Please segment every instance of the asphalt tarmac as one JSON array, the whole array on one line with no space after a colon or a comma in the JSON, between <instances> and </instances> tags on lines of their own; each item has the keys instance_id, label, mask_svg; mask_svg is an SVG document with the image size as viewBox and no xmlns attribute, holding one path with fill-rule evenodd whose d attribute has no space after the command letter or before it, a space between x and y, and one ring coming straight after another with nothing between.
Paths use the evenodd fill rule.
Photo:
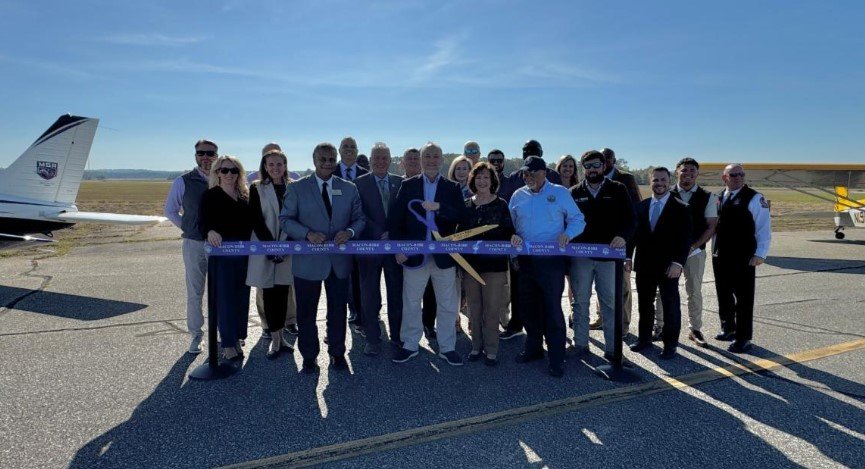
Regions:
<instances>
[{"instance_id":1,"label":"asphalt tarmac","mask_svg":"<svg viewBox=\"0 0 865 469\"><path fill-rule=\"evenodd\" d=\"M406 364L392 364L388 348L381 357L363 356L364 338L354 333L348 338L350 371L330 371L324 344L319 375L300 374L300 353L268 362L253 307L243 370L228 379L212 382L189 381L187 374L207 358L186 354L185 293L179 240L158 240L174 232L160 226L134 242L86 246L59 258L3 258L0 271L0 467L178 467L323 465L333 467L767 467L796 465L810 467L863 467L865 450L865 230L848 230L846 240L834 240L831 232L775 233L768 263L758 269L754 347L749 355L735 356L712 338L719 330L711 266L706 266L704 328L711 347L697 348L688 340L685 316L679 356L671 361L659 360L659 349L645 355L626 353L640 382L629 384L604 381L592 369L604 363L601 331L592 331L592 357L568 360L564 379L548 377L545 363L515 364L523 337L501 343L499 366L491 368L476 362L453 368L437 357L424 340L421 355ZM460 334L457 351L469 352L469 338ZM320 334L324 334L323 301L319 313Z\"/></svg>"}]
</instances>

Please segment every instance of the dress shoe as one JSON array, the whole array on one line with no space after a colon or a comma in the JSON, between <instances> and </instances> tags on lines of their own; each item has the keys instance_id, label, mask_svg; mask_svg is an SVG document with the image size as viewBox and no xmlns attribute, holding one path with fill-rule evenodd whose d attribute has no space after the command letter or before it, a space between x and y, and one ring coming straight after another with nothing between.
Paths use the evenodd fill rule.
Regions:
<instances>
[{"instance_id":1,"label":"dress shoe","mask_svg":"<svg viewBox=\"0 0 865 469\"><path fill-rule=\"evenodd\" d=\"M290 353L294 353L294 349L292 345L283 337L281 340L281 350L284 352Z\"/></svg>"},{"instance_id":2,"label":"dress shoe","mask_svg":"<svg viewBox=\"0 0 865 469\"><path fill-rule=\"evenodd\" d=\"M598 316L597 318L589 323L589 326L590 330L601 330L603 327L603 320L601 316Z\"/></svg>"},{"instance_id":3,"label":"dress shoe","mask_svg":"<svg viewBox=\"0 0 865 469\"><path fill-rule=\"evenodd\" d=\"M722 332L715 336L715 339L719 341L734 341L735 339L735 331L732 331L728 332Z\"/></svg>"},{"instance_id":4,"label":"dress shoe","mask_svg":"<svg viewBox=\"0 0 865 469\"><path fill-rule=\"evenodd\" d=\"M266 359L270 360L274 360L280 356L283 350L282 346L280 348L275 350L271 349L269 349L266 353Z\"/></svg>"},{"instance_id":5,"label":"dress shoe","mask_svg":"<svg viewBox=\"0 0 865 469\"><path fill-rule=\"evenodd\" d=\"M563 377L564 373L564 369L563 364L550 364L548 369L548 373L553 377L559 378Z\"/></svg>"},{"instance_id":6,"label":"dress shoe","mask_svg":"<svg viewBox=\"0 0 865 469\"><path fill-rule=\"evenodd\" d=\"M751 342L747 340L743 341L736 340L728 347L728 351L735 353L746 353L751 347Z\"/></svg>"},{"instance_id":7,"label":"dress shoe","mask_svg":"<svg viewBox=\"0 0 865 469\"><path fill-rule=\"evenodd\" d=\"M701 331L697 330L692 330L689 334L688 338L692 341L697 345L701 347L707 347L707 343Z\"/></svg>"},{"instance_id":8,"label":"dress shoe","mask_svg":"<svg viewBox=\"0 0 865 469\"><path fill-rule=\"evenodd\" d=\"M656 342L664 340L663 339L663 327L653 326L652 342Z\"/></svg>"},{"instance_id":9,"label":"dress shoe","mask_svg":"<svg viewBox=\"0 0 865 469\"><path fill-rule=\"evenodd\" d=\"M665 347L660 355L661 360L662 359L667 360L674 358L676 355L676 348L674 347Z\"/></svg>"},{"instance_id":10,"label":"dress shoe","mask_svg":"<svg viewBox=\"0 0 865 469\"><path fill-rule=\"evenodd\" d=\"M294 336L295 336L299 335L299 331L297 327L297 325L293 324L292 325L286 326L285 329L286 332Z\"/></svg>"},{"instance_id":11,"label":"dress shoe","mask_svg":"<svg viewBox=\"0 0 865 469\"><path fill-rule=\"evenodd\" d=\"M331 368L337 370L343 370L348 369L348 364L344 356L331 356Z\"/></svg>"},{"instance_id":12,"label":"dress shoe","mask_svg":"<svg viewBox=\"0 0 865 469\"><path fill-rule=\"evenodd\" d=\"M370 356L378 356L381 352L382 347L380 343L367 343L364 348L363 355Z\"/></svg>"},{"instance_id":13,"label":"dress shoe","mask_svg":"<svg viewBox=\"0 0 865 469\"><path fill-rule=\"evenodd\" d=\"M424 334L427 340L430 341L437 340L437 335L435 329L430 327L424 327Z\"/></svg>"},{"instance_id":14,"label":"dress shoe","mask_svg":"<svg viewBox=\"0 0 865 469\"><path fill-rule=\"evenodd\" d=\"M482 354L481 351L473 351L466 356L466 361L470 362L474 362L478 361L482 358Z\"/></svg>"},{"instance_id":15,"label":"dress shoe","mask_svg":"<svg viewBox=\"0 0 865 469\"><path fill-rule=\"evenodd\" d=\"M498 359L495 357L485 356L484 359L484 364L487 366L492 367L498 365Z\"/></svg>"},{"instance_id":16,"label":"dress shoe","mask_svg":"<svg viewBox=\"0 0 865 469\"><path fill-rule=\"evenodd\" d=\"M515 359L517 363L528 363L533 361L540 360L544 359L544 352L540 351L531 353L526 351L523 351L518 354Z\"/></svg>"},{"instance_id":17,"label":"dress shoe","mask_svg":"<svg viewBox=\"0 0 865 469\"><path fill-rule=\"evenodd\" d=\"M630 350L633 352L641 352L645 350L650 349L652 346L652 342L648 341L643 341L641 340L637 342L630 346Z\"/></svg>"},{"instance_id":18,"label":"dress shoe","mask_svg":"<svg viewBox=\"0 0 865 469\"><path fill-rule=\"evenodd\" d=\"M301 371L306 374L311 374L315 373L319 371L319 367L315 360L303 360L302 368Z\"/></svg>"}]
</instances>

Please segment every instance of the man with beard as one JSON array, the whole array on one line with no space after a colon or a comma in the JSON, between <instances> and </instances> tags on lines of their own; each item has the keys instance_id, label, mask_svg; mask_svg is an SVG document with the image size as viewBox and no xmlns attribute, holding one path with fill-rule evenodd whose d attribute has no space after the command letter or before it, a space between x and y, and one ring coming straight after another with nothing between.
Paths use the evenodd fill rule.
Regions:
<instances>
[{"instance_id":1,"label":"man with beard","mask_svg":"<svg viewBox=\"0 0 865 469\"><path fill-rule=\"evenodd\" d=\"M186 307L187 327L191 337L188 353L197 354L201 352L202 346L204 317L202 304L208 264L204 249L205 234L201 232L199 216L200 203L203 195L208 189L209 175L212 163L216 160L218 148L212 141L201 139L195 145L196 168L182 175L174 180L164 205L164 214L176 226L182 230L182 255L184 264L187 295Z\"/></svg>"},{"instance_id":2,"label":"man with beard","mask_svg":"<svg viewBox=\"0 0 865 469\"><path fill-rule=\"evenodd\" d=\"M586 228L573 242L607 244L612 248L623 248L631 238L635 229L634 210L625 185L604 177L604 156L598 151L592 150L584 153L580 160L585 172L585 180L570 189L570 193L585 218ZM611 360L614 352L615 338L615 285L615 262L610 260L586 258L572 258L570 269L570 283L575 301L573 311L575 354L579 355L589 352L589 308L592 284L594 281L603 320L605 346L605 357Z\"/></svg>"},{"instance_id":3,"label":"man with beard","mask_svg":"<svg viewBox=\"0 0 865 469\"><path fill-rule=\"evenodd\" d=\"M639 319L639 339L630 349L635 352L643 352L652 346L652 329L655 313L654 308L656 292L659 291L664 310L664 326L662 333L664 346L661 359L672 359L676 354L681 323L680 297L678 287L678 279L681 274L688 255L691 237L691 226L690 213L686 204L669 193L671 175L667 168L657 167L651 173L652 196L641 202L636 210L637 228L633 241L629 246L629 254L636 250L632 267L636 272ZM630 271L630 261L626 261L625 270Z\"/></svg>"}]
</instances>

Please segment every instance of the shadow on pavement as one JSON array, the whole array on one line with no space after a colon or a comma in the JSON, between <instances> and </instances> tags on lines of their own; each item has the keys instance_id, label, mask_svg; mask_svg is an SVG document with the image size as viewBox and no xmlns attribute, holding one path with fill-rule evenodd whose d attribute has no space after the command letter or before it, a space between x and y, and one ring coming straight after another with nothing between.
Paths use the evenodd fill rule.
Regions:
<instances>
[{"instance_id":1,"label":"shadow on pavement","mask_svg":"<svg viewBox=\"0 0 865 469\"><path fill-rule=\"evenodd\" d=\"M141 310L149 305L70 294L3 286L0 286L0 298L14 298L3 307L7 308L72 319L91 321L106 319Z\"/></svg>"},{"instance_id":2,"label":"shadow on pavement","mask_svg":"<svg viewBox=\"0 0 865 469\"><path fill-rule=\"evenodd\" d=\"M805 272L838 271L839 273L858 274L860 275L865 274L865 260L826 259L816 258L784 257L779 257L769 256L766 260L766 264L781 268Z\"/></svg>"}]
</instances>

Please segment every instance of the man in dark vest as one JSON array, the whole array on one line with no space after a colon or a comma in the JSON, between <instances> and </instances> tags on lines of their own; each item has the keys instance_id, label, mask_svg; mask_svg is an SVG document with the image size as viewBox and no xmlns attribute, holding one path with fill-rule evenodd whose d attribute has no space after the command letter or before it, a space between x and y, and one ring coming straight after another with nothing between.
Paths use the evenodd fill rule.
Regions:
<instances>
[{"instance_id":1,"label":"man in dark vest","mask_svg":"<svg viewBox=\"0 0 865 469\"><path fill-rule=\"evenodd\" d=\"M164 205L164 214L171 222L182 230L182 253L184 265L187 294L187 328L192 337L188 352L192 354L201 353L202 347L204 317L202 303L208 263L204 251L204 236L199 225L199 209L202 196L207 189L211 164L217 159L218 146L211 141L203 139L195 143L195 152L196 168L182 175L174 180Z\"/></svg>"},{"instance_id":2,"label":"man in dark vest","mask_svg":"<svg viewBox=\"0 0 865 469\"><path fill-rule=\"evenodd\" d=\"M719 341L733 341L728 350L735 353L743 353L750 349L753 329L753 312L755 288L755 269L765 261L771 242L771 229L769 205L765 198L745 184L745 172L741 164L730 164L725 167L722 178L726 188L717 194L720 200L719 218L713 243L713 268L718 299L722 332L715 337Z\"/></svg>"},{"instance_id":3,"label":"man in dark vest","mask_svg":"<svg viewBox=\"0 0 865 469\"><path fill-rule=\"evenodd\" d=\"M689 328L689 339L701 347L707 346L702 330L702 310L703 306L702 287L706 258L706 243L713 237L718 221L718 200L716 195L697 185L697 179L699 175L699 163L692 158L686 157L677 162L676 171L678 182L675 188L671 190L671 194L687 203L691 214L692 225L691 230L693 238L690 243L689 256L684 266L685 287L688 300ZM663 331L663 308L659 301L656 306L655 331Z\"/></svg>"}]
</instances>

